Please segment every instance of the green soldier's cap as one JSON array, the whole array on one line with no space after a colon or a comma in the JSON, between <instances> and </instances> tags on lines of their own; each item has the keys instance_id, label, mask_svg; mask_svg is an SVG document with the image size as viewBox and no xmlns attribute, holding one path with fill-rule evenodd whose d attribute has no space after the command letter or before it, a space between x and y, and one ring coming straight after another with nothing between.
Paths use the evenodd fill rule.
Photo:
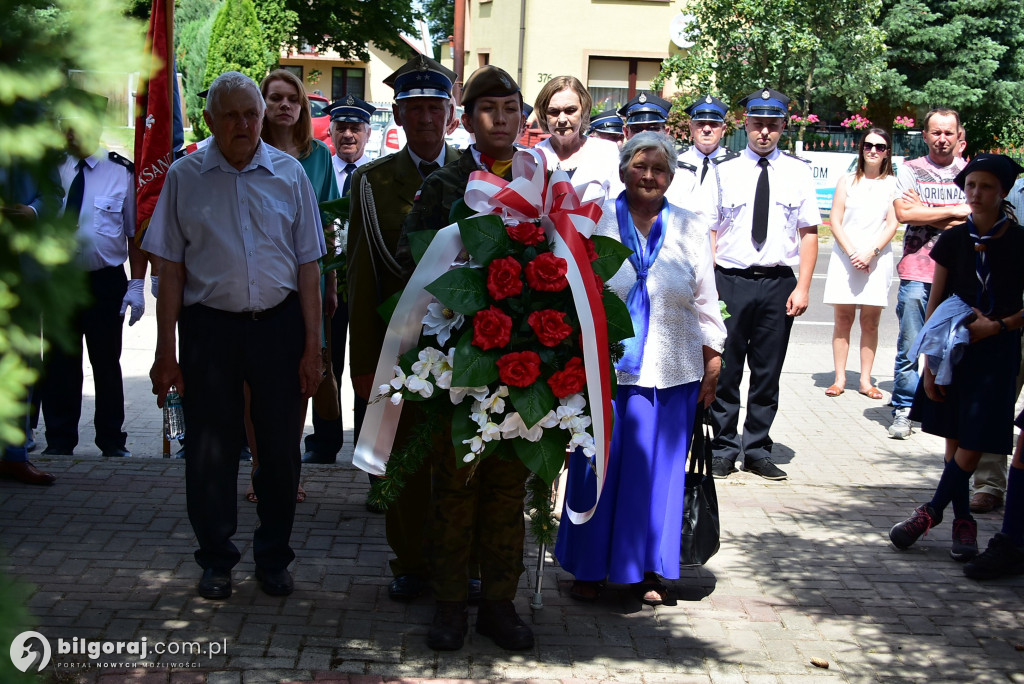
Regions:
<instances>
[{"instance_id":1,"label":"green soldier's cap","mask_svg":"<svg viewBox=\"0 0 1024 684\"><path fill-rule=\"evenodd\" d=\"M502 97L519 94L520 90L519 86L505 70L493 65L486 65L473 72L466 81L462 93L462 104L467 107L476 99L483 96L494 97Z\"/></svg>"},{"instance_id":2,"label":"green soldier's cap","mask_svg":"<svg viewBox=\"0 0 1024 684\"><path fill-rule=\"evenodd\" d=\"M408 60L405 64L382 81L395 90L395 100L417 97L429 97L450 99L453 85L457 77L456 73L450 70L431 58L419 54Z\"/></svg>"}]
</instances>

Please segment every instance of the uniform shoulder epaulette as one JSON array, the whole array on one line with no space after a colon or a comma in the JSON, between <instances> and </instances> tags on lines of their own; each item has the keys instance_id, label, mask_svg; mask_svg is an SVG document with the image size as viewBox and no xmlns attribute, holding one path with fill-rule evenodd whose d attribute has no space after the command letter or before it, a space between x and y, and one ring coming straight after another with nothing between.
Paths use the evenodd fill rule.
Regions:
<instances>
[{"instance_id":1,"label":"uniform shoulder epaulette","mask_svg":"<svg viewBox=\"0 0 1024 684\"><path fill-rule=\"evenodd\" d=\"M811 164L811 160L800 157L793 153L786 151L782 151L782 154L807 164Z\"/></svg>"},{"instance_id":2,"label":"uniform shoulder epaulette","mask_svg":"<svg viewBox=\"0 0 1024 684\"><path fill-rule=\"evenodd\" d=\"M692 172L696 172L698 168L694 165L681 160L677 160L677 168L685 169Z\"/></svg>"},{"instance_id":3,"label":"uniform shoulder epaulette","mask_svg":"<svg viewBox=\"0 0 1024 684\"><path fill-rule=\"evenodd\" d=\"M132 161L113 151L108 152L108 159L112 162L127 168L129 172L134 173L134 165Z\"/></svg>"},{"instance_id":4,"label":"uniform shoulder epaulette","mask_svg":"<svg viewBox=\"0 0 1024 684\"><path fill-rule=\"evenodd\" d=\"M371 172L388 165L392 163L397 155L397 153L393 153L380 157L357 168L356 171L360 171L364 175Z\"/></svg>"},{"instance_id":5,"label":"uniform shoulder epaulette","mask_svg":"<svg viewBox=\"0 0 1024 684\"><path fill-rule=\"evenodd\" d=\"M740 153L726 149L726 153L712 159L712 163L717 165L722 163L739 157Z\"/></svg>"}]
</instances>

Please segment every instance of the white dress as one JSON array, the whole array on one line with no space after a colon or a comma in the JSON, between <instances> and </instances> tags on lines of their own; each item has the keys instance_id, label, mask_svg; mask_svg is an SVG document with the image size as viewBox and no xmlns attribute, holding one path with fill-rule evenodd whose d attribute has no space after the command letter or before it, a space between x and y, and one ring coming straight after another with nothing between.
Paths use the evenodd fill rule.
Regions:
<instances>
[{"instance_id":1,"label":"white dress","mask_svg":"<svg viewBox=\"0 0 1024 684\"><path fill-rule=\"evenodd\" d=\"M616 143L594 137L587 137L585 142L577 152L564 161L560 161L548 138L537 144L534 148L543 154L549 171L560 168L571 174L571 181L575 188L593 181L602 185L605 191L605 199L615 199L625 187L619 177L619 149ZM599 193L596 184L588 187L583 198L584 201L598 199Z\"/></svg>"},{"instance_id":2,"label":"white dress","mask_svg":"<svg viewBox=\"0 0 1024 684\"><path fill-rule=\"evenodd\" d=\"M868 272L859 270L852 265L848 256L842 252L837 242L833 240L833 249L827 272L823 301L827 304L852 304L886 307L888 300L888 293L894 270L894 260L890 241L872 262ZM856 250L877 247L880 235L885 230L887 212L892 209L896 183L894 174L877 180L864 178L853 184L854 174L849 174L844 179L847 185L847 193L842 227L847 237L847 242Z\"/></svg>"}]
</instances>

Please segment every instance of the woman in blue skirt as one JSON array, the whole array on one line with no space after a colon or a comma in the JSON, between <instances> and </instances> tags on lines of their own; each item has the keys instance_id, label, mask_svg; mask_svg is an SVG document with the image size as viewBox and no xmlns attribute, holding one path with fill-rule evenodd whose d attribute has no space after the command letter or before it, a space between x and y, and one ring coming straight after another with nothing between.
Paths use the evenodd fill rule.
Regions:
<instances>
[{"instance_id":1,"label":"woman in blue skirt","mask_svg":"<svg viewBox=\"0 0 1024 684\"><path fill-rule=\"evenodd\" d=\"M626 341L626 353L617 365L618 390L614 405L614 423L608 468L596 511L588 521L577 526L563 513L555 553L560 565L576 577L570 596L580 600L594 600L605 582L634 584L641 599L652 606L662 603L668 594L661 578L678 579L680 567L680 545L686 460L698 402L706 407L714 400L726 334L719 307L708 227L689 211L672 205L664 198L677 166L677 153L668 137L653 133L638 133L621 150L619 174L626 187L617 199L608 201L594 235L612 236L634 252L607 284L627 303L637 336ZM597 493L594 472L584 458L571 458L564 506L575 511L591 510Z\"/></svg>"},{"instance_id":2,"label":"woman in blue skirt","mask_svg":"<svg viewBox=\"0 0 1024 684\"><path fill-rule=\"evenodd\" d=\"M982 453L1010 454L1013 444L1012 427L1024 310L1021 306L1024 290L1024 232L1004 200L1023 168L1005 155L979 154L954 179L965 192L971 212L965 223L945 230L930 253L936 263L925 327L914 346L921 344L927 359L910 417L922 422L922 430L945 438L945 466L931 501L918 507L910 518L892 527L889 538L897 548L905 549L942 520L947 505L952 503L953 513L951 557L966 562L978 555L977 526L969 508L969 481ZM1020 470L1012 467L1010 477L1020 479Z\"/></svg>"}]
</instances>

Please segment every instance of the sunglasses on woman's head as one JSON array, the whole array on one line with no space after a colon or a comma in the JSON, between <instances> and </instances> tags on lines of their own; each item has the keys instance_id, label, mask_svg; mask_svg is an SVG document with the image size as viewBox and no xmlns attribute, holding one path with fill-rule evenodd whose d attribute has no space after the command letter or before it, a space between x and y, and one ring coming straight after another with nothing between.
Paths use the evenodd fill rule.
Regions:
<instances>
[{"instance_id":1,"label":"sunglasses on woman's head","mask_svg":"<svg viewBox=\"0 0 1024 684\"><path fill-rule=\"evenodd\" d=\"M868 152L873 149L880 153L883 153L887 151L888 147L887 143L875 143L865 142L861 144L864 152Z\"/></svg>"}]
</instances>

